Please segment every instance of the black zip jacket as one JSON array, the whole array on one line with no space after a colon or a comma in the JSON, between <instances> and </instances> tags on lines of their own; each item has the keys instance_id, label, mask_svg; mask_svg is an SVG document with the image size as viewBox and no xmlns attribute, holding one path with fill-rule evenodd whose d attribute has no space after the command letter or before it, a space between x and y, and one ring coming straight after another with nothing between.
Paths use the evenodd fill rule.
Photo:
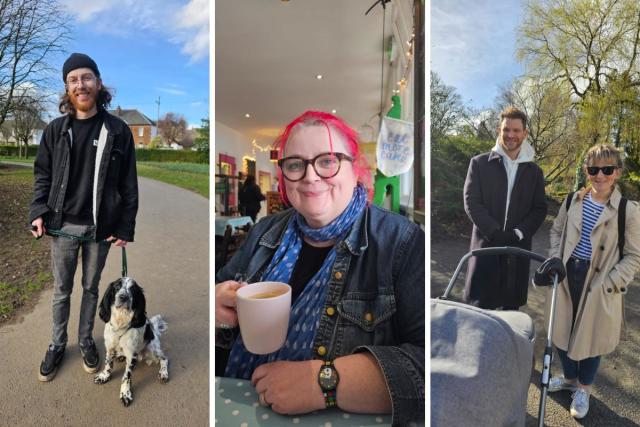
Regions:
<instances>
[{"instance_id":1,"label":"black zip jacket","mask_svg":"<svg viewBox=\"0 0 640 427\"><path fill-rule=\"evenodd\" d=\"M104 121L96 161L96 176L93 192L93 213L96 220L96 240L102 240L112 235L120 239L130 242L134 240L135 219L138 207L138 191L134 141L131 131L124 121L104 111ZM34 165L35 182L34 187L34 194L29 213L29 223L39 217L43 217L46 228L61 229L63 218L63 207L69 176L71 137L71 116L65 115L51 121L44 131Z\"/></svg>"}]
</instances>

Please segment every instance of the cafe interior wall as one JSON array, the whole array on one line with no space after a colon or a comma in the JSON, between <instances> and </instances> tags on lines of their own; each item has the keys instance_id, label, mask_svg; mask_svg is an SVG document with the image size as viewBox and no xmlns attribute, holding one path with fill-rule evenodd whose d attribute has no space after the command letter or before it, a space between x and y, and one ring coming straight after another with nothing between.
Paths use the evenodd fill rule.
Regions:
<instances>
[{"instance_id":1,"label":"cafe interior wall","mask_svg":"<svg viewBox=\"0 0 640 427\"><path fill-rule=\"evenodd\" d=\"M219 175L219 155L222 154L235 158L236 166L236 175L238 171L245 172L243 158L247 157L256 160L256 177L258 180L258 172L268 172L271 176L271 184L273 185L276 176L275 163L271 162L269 158L269 151L262 151L254 146L251 139L239 132L221 123L216 121L215 126L214 154L215 156L215 173ZM258 217L266 216L266 202L262 202L260 211ZM233 180L234 190L238 191L237 180ZM264 143L261 145L265 146L268 144Z\"/></svg>"}]
</instances>

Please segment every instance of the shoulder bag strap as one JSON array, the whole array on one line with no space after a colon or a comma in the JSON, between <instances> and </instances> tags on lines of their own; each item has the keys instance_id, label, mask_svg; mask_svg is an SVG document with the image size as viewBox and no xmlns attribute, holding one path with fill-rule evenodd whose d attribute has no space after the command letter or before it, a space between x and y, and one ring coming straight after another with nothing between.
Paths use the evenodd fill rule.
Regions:
<instances>
[{"instance_id":1,"label":"shoulder bag strap","mask_svg":"<svg viewBox=\"0 0 640 427\"><path fill-rule=\"evenodd\" d=\"M623 254L625 239L626 212L627 198L621 198L618 208L618 240L619 256L620 260L623 258Z\"/></svg>"}]
</instances>

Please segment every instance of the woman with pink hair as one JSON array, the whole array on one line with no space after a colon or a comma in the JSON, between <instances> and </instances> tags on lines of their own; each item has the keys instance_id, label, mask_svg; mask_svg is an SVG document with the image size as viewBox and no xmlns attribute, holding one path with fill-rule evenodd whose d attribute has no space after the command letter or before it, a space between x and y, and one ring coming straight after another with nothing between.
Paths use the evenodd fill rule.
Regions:
<instances>
[{"instance_id":1,"label":"woman with pink hair","mask_svg":"<svg viewBox=\"0 0 640 427\"><path fill-rule=\"evenodd\" d=\"M371 171L359 149L356 132L335 115L309 110L291 122L285 129L280 139L278 162L281 199L292 208L265 218L254 226L244 245L216 275L215 310L217 357L229 349L223 376L251 379L262 403L279 413L296 414L337 406L346 411L365 413L391 413L394 426L420 422L424 416L424 324L424 250L425 234L419 227L405 218L372 205ZM289 283L292 288L292 307L287 338L282 348L268 355L254 355L247 350L237 329L236 290L245 284L235 280L243 276L247 283L269 280Z\"/></svg>"}]
</instances>

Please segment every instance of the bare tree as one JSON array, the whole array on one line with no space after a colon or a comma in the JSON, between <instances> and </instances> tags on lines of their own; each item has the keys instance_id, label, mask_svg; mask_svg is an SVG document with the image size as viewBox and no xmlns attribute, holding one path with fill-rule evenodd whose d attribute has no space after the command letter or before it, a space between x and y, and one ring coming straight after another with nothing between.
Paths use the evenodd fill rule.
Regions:
<instances>
[{"instance_id":1,"label":"bare tree","mask_svg":"<svg viewBox=\"0 0 640 427\"><path fill-rule=\"evenodd\" d=\"M57 0L0 0L0 125L4 122L13 105L17 90L25 85L35 88L44 88L49 83L53 70L48 61L52 54L62 52L69 33L69 20Z\"/></svg>"},{"instance_id":2,"label":"bare tree","mask_svg":"<svg viewBox=\"0 0 640 427\"><path fill-rule=\"evenodd\" d=\"M36 130L42 122L41 116L44 109L42 103L35 97L23 93L20 97L14 97L14 103L11 115L13 119L12 124L13 135L19 148L18 153L19 157L28 157L28 145Z\"/></svg>"},{"instance_id":3,"label":"bare tree","mask_svg":"<svg viewBox=\"0 0 640 427\"><path fill-rule=\"evenodd\" d=\"M496 100L496 108L498 112L509 106L515 106L526 113L528 120L528 141L534 149L536 154L536 162L545 164L545 178L548 183L552 182L564 174L575 162L581 144L576 132L577 120L577 114L575 106L571 99L570 91L560 82L545 82L542 78L522 77L515 80L508 86L502 88Z\"/></svg>"},{"instance_id":4,"label":"bare tree","mask_svg":"<svg viewBox=\"0 0 640 427\"><path fill-rule=\"evenodd\" d=\"M157 123L158 131L166 143L170 145L174 143L179 144L184 140L187 133L187 123L185 117L175 113L169 112L162 117Z\"/></svg>"},{"instance_id":5,"label":"bare tree","mask_svg":"<svg viewBox=\"0 0 640 427\"><path fill-rule=\"evenodd\" d=\"M454 87L446 85L435 72L431 71L430 91L431 113L431 125L430 132L432 141L437 143L439 139L456 128L464 114L464 108L461 100L461 96L456 92Z\"/></svg>"}]
</instances>

